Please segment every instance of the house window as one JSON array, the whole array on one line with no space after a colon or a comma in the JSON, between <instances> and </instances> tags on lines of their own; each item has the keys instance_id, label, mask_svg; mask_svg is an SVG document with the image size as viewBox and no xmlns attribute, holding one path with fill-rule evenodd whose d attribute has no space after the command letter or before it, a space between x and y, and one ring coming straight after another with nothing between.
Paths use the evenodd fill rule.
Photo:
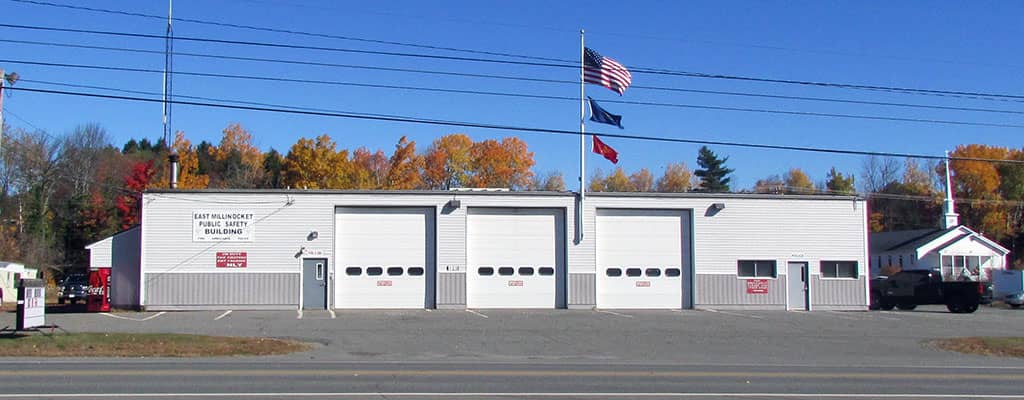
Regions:
<instances>
[{"instance_id":1,"label":"house window","mask_svg":"<svg viewBox=\"0 0 1024 400\"><path fill-rule=\"evenodd\" d=\"M777 278L776 264L776 260L738 260L738 271L737 273L739 277L764 278Z\"/></svg>"},{"instance_id":2,"label":"house window","mask_svg":"<svg viewBox=\"0 0 1024 400\"><path fill-rule=\"evenodd\" d=\"M851 278L855 279L859 277L858 265L856 261L821 261L820 266L820 273L823 278Z\"/></svg>"}]
</instances>

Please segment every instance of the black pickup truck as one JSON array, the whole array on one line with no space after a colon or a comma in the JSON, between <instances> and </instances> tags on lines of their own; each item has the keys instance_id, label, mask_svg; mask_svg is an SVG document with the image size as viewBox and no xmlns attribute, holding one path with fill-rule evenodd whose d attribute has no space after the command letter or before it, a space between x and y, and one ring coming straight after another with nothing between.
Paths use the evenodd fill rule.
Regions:
<instances>
[{"instance_id":1,"label":"black pickup truck","mask_svg":"<svg viewBox=\"0 0 1024 400\"><path fill-rule=\"evenodd\" d=\"M913 310L917 305L936 304L945 304L948 310L953 313L974 313L982 301L984 287L980 282L966 281L943 281L939 272L935 270L908 270L897 273L886 279L879 279L871 280L871 309L891 310L895 307L902 310Z\"/></svg>"}]
</instances>

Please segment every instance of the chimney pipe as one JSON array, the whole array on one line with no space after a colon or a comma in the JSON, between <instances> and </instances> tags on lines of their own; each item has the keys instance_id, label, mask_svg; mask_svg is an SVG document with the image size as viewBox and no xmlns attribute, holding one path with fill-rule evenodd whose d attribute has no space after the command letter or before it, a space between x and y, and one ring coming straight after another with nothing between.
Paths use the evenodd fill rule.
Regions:
<instances>
[{"instance_id":1,"label":"chimney pipe","mask_svg":"<svg viewBox=\"0 0 1024 400\"><path fill-rule=\"evenodd\" d=\"M170 179L169 183L170 189L177 189L178 185L178 165L179 157L176 153L172 153L168 155L170 167Z\"/></svg>"}]
</instances>

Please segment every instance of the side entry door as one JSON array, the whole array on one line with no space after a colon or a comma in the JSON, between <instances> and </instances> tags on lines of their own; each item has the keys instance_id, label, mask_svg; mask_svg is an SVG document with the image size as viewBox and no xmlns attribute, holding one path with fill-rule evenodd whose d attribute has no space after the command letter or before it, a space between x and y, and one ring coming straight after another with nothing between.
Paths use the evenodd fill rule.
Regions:
<instances>
[{"instance_id":1,"label":"side entry door","mask_svg":"<svg viewBox=\"0 0 1024 400\"><path fill-rule=\"evenodd\" d=\"M326 309L327 305L327 259L303 259L303 266L302 277L303 282L302 309Z\"/></svg>"}]
</instances>

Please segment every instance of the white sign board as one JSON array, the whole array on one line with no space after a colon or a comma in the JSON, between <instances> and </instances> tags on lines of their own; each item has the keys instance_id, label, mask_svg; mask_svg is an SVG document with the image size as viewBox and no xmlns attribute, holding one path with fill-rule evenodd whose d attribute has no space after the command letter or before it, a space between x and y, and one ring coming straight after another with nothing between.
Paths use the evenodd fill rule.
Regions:
<instances>
[{"instance_id":1,"label":"white sign board","mask_svg":"<svg viewBox=\"0 0 1024 400\"><path fill-rule=\"evenodd\" d=\"M201 211L193 211L192 215L193 227L193 242L250 242L254 241L255 225L254 213L250 211L240 210L216 211L205 210Z\"/></svg>"},{"instance_id":2,"label":"white sign board","mask_svg":"<svg viewBox=\"0 0 1024 400\"><path fill-rule=\"evenodd\" d=\"M23 330L33 328L45 325L45 288L41 281L35 281L40 284L34 286L25 285L27 286L19 289L23 291L18 300L17 330Z\"/></svg>"}]
</instances>

